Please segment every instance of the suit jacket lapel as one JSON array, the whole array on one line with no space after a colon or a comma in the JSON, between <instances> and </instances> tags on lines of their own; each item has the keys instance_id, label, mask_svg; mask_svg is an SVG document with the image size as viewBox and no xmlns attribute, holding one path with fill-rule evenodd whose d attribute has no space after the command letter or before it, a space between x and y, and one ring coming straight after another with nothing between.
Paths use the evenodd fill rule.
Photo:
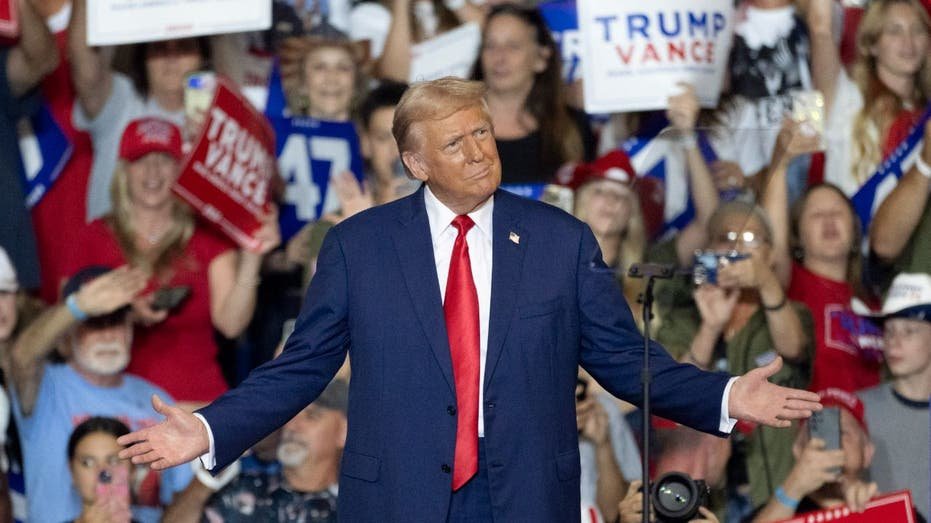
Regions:
<instances>
[{"instance_id":1,"label":"suit jacket lapel","mask_svg":"<svg viewBox=\"0 0 931 523\"><path fill-rule=\"evenodd\" d=\"M519 227L519 217L514 207L514 196L499 189L495 195L493 214L492 263L492 275L491 298L488 343L483 388L487 390L503 348L515 311L517 297L520 284L522 260L528 238L526 232Z\"/></svg>"},{"instance_id":2,"label":"suit jacket lapel","mask_svg":"<svg viewBox=\"0 0 931 523\"><path fill-rule=\"evenodd\" d=\"M424 203L423 187L405 200L408 206L401 213L399 226L391 229L401 266L401 270L418 318L438 364L451 390L455 395L455 389L450 352L437 276L430 229Z\"/></svg>"}]
</instances>

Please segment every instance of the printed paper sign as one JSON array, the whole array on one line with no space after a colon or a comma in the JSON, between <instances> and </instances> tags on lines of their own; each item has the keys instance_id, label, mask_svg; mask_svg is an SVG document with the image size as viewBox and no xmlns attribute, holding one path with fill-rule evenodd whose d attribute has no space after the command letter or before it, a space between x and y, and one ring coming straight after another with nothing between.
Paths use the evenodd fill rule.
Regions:
<instances>
[{"instance_id":1,"label":"printed paper sign","mask_svg":"<svg viewBox=\"0 0 931 523\"><path fill-rule=\"evenodd\" d=\"M804 514L783 522L785 523L824 523L828 522L837 523L915 523L916 519L912 507L912 499L909 491L905 490L892 493L875 498L868 502L864 513L854 513L844 506L820 510Z\"/></svg>"},{"instance_id":2,"label":"printed paper sign","mask_svg":"<svg viewBox=\"0 0 931 523\"><path fill-rule=\"evenodd\" d=\"M411 82L431 80L447 76L454 76L467 79L477 58L481 40L481 31L477 23L471 22L436 37L413 46L411 52L412 57L409 78Z\"/></svg>"},{"instance_id":3,"label":"printed paper sign","mask_svg":"<svg viewBox=\"0 0 931 523\"><path fill-rule=\"evenodd\" d=\"M215 223L229 236L244 248L252 249L259 245L253 235L261 226L260 218L269 211L269 196L271 177L275 174L274 133L264 116L260 114L236 91L224 80L220 80L199 139L185 162L174 191L207 219Z\"/></svg>"},{"instance_id":4,"label":"printed paper sign","mask_svg":"<svg viewBox=\"0 0 931 523\"><path fill-rule=\"evenodd\" d=\"M0 38L15 39L19 34L19 28L17 10L17 0L0 0Z\"/></svg>"},{"instance_id":5,"label":"printed paper sign","mask_svg":"<svg viewBox=\"0 0 931 523\"><path fill-rule=\"evenodd\" d=\"M224 33L230 33L268 29L271 25L272 15L271 0L88 0L87 24L88 44L92 46L110 45L179 38Z\"/></svg>"},{"instance_id":6,"label":"printed paper sign","mask_svg":"<svg viewBox=\"0 0 931 523\"><path fill-rule=\"evenodd\" d=\"M655 0L648 2L636 0L579 0L577 4L583 51L582 55L585 105L586 113L597 113L650 110L666 108L668 96L679 93L678 82L688 82L694 85L701 104L706 107L716 107L725 71L734 29L733 0Z\"/></svg>"}]
</instances>

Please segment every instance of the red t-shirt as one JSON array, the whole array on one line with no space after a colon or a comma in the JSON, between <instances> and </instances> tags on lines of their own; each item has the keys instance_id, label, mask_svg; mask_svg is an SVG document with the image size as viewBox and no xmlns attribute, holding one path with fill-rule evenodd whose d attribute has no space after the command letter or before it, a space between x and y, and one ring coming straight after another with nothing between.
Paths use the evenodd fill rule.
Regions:
<instances>
[{"instance_id":1,"label":"red t-shirt","mask_svg":"<svg viewBox=\"0 0 931 523\"><path fill-rule=\"evenodd\" d=\"M132 357L127 371L142 377L165 389L177 401L211 401L228 389L217 361L218 346L215 341L210 311L210 294L208 276L209 265L218 256L234 248L233 244L209 228L198 224L182 255L173 263L171 279L167 282L150 282L150 290L162 286L188 286L191 291L189 297L180 305L171 311L165 321L149 327L137 326L134 332ZM114 232L106 220L98 219L85 226L79 235L80 251L73 256L75 263L72 273L86 266L99 264L116 267L126 263Z\"/></svg>"},{"instance_id":2,"label":"red t-shirt","mask_svg":"<svg viewBox=\"0 0 931 523\"><path fill-rule=\"evenodd\" d=\"M882 332L875 324L853 312L850 304L853 294L851 287L845 282L834 281L815 274L798 264L794 263L788 297L792 300L804 303L808 306L813 316L815 328L815 353L810 390L817 391L830 387L836 387L850 392L877 385L880 379L882 340Z\"/></svg>"}]
</instances>

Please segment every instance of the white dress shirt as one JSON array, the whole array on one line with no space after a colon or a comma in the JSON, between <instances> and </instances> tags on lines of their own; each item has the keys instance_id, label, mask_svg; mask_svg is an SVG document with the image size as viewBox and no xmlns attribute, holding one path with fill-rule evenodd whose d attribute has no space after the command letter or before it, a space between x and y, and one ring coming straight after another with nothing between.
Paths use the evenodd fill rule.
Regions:
<instances>
[{"instance_id":1,"label":"white dress shirt","mask_svg":"<svg viewBox=\"0 0 931 523\"><path fill-rule=\"evenodd\" d=\"M492 244L494 195L477 209L468 214L475 224L467 233L466 238L469 250L470 264L478 298L480 329L480 373L478 431L479 438L484 436L483 403L484 375L488 342L493 253ZM428 186L425 186L424 193L425 206L431 235L437 277L442 300L445 301L446 284L453 247L459 231L451 225L456 214L437 199ZM737 420L729 417L728 400L732 384L736 378L732 378L727 385L721 400L721 417L718 430L725 433L730 433ZM208 453L200 457L206 469L212 469L215 464L214 441L212 432L206 420L200 414L195 414L206 426L210 443Z\"/></svg>"},{"instance_id":2,"label":"white dress shirt","mask_svg":"<svg viewBox=\"0 0 931 523\"><path fill-rule=\"evenodd\" d=\"M492 247L492 220L494 201L494 195L477 209L467 215L476 223L468 232L466 236L473 279L476 289L478 301L480 328L480 375L478 429L479 438L484 436L483 403L484 374L487 354L491 287ZM445 303L446 286L453 247L459 231L450 224L457 215L438 200L429 187L425 187L425 204L431 235L437 276L442 299Z\"/></svg>"}]
</instances>

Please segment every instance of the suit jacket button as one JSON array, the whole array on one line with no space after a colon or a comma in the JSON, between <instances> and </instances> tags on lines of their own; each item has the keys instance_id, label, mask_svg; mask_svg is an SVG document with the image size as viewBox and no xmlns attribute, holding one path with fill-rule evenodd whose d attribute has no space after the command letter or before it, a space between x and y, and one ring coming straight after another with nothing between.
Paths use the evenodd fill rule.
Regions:
<instances>
[{"instance_id":1,"label":"suit jacket button","mask_svg":"<svg viewBox=\"0 0 931 523\"><path fill-rule=\"evenodd\" d=\"M457 412L457 411L455 406L450 405L450 406L447 407L447 413L451 416L455 416Z\"/></svg>"},{"instance_id":2,"label":"suit jacket button","mask_svg":"<svg viewBox=\"0 0 931 523\"><path fill-rule=\"evenodd\" d=\"M444 463L441 467L442 472L449 474L451 471L451 467L447 464Z\"/></svg>"}]
</instances>

